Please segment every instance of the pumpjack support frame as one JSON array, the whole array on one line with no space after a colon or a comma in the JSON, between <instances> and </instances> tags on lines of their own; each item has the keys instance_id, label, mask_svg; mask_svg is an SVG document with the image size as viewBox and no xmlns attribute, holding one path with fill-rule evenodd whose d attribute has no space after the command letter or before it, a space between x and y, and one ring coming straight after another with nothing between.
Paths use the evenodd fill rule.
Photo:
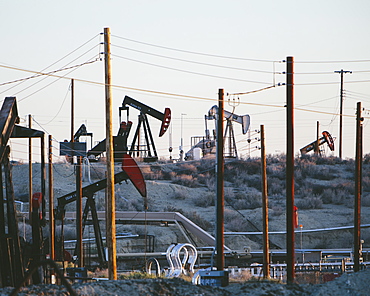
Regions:
<instances>
[{"instance_id":1,"label":"pumpjack support frame","mask_svg":"<svg viewBox=\"0 0 370 296\"><path fill-rule=\"evenodd\" d=\"M87 199L83 213L82 221L83 231L87 223L89 211L91 214L93 224L99 263L104 267L107 263L105 255L103 240L97 214L94 196L96 192L106 188L107 184L107 179L105 178L82 188L82 197L86 197ZM121 167L122 171L114 175L114 183L120 183L126 180L130 180L143 198L144 196L144 207L147 208L147 203L146 199L147 193L144 178L140 169L132 157L124 153ZM58 225L60 225L59 230L56 234L57 237L56 242L56 254L57 260L64 261L64 236L63 232L64 224L65 206L77 200L77 192L73 191L57 199L58 203L55 213L55 218Z\"/></svg>"}]
</instances>

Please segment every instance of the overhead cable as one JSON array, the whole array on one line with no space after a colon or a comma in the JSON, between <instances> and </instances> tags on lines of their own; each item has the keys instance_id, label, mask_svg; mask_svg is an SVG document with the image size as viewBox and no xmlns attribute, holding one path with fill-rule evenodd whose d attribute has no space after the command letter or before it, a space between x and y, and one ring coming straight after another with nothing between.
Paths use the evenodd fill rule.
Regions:
<instances>
[{"instance_id":1,"label":"overhead cable","mask_svg":"<svg viewBox=\"0 0 370 296\"><path fill-rule=\"evenodd\" d=\"M329 61L301 61L297 60L299 61L294 61L294 63L325 63L355 63L370 62L370 60L339 60L333 61L335 60Z\"/></svg>"},{"instance_id":2,"label":"overhead cable","mask_svg":"<svg viewBox=\"0 0 370 296\"><path fill-rule=\"evenodd\" d=\"M211 54L207 53L203 53L185 50L168 47L153 44L135 40L115 35L110 35L113 37L120 39L145 45L164 49L169 50L175 51L192 54L206 56L220 58L238 60L250 61L257 62L267 62L269 63L274 62L278 62L280 61L272 60L252 59L239 57L235 57L219 55Z\"/></svg>"},{"instance_id":3,"label":"overhead cable","mask_svg":"<svg viewBox=\"0 0 370 296\"><path fill-rule=\"evenodd\" d=\"M117 88L129 90L149 93L174 97L190 99L198 99L202 100L213 101L217 100L217 98L210 98L195 96L179 94L157 91L142 89L129 87L118 85L110 85L114 88ZM73 79L68 77L55 75L56 74L51 74L41 73L37 71L26 70L24 69L13 67L2 65L0 67L27 72L32 73L41 74L53 77L61 78L66 79ZM258 103L242 102L240 104L267 107L283 108L286 106L280 105L275 105ZM86 80L83 79L73 78L76 81L92 84L98 85L105 86L105 83ZM314 112L333 115L333 113L316 111L314 110L303 109L299 108L294 108L297 110L310 112ZM347 115L342 115L345 116Z\"/></svg>"},{"instance_id":4,"label":"overhead cable","mask_svg":"<svg viewBox=\"0 0 370 296\"><path fill-rule=\"evenodd\" d=\"M100 34L96 34L95 36L91 38L80 46L73 50L69 53L64 56L53 63L40 71L38 72L43 72L51 67L61 61L75 52L84 46L98 36ZM15 86L12 86L12 87L6 90L5 91L5 92L11 89ZM18 85L24 82L22 81L20 81L16 86ZM68 63L66 64L68 65L74 61L74 60Z\"/></svg>"},{"instance_id":5,"label":"overhead cable","mask_svg":"<svg viewBox=\"0 0 370 296\"><path fill-rule=\"evenodd\" d=\"M203 73L174 68L166 66L141 61L117 55L111 54L111 56L139 63L157 67L176 71L186 73L204 76L215 78L231 80L236 81L247 82L251 83L264 84L270 84L269 82L265 82L248 80L243 79L233 78L221 76L214 75Z\"/></svg>"},{"instance_id":6,"label":"overhead cable","mask_svg":"<svg viewBox=\"0 0 370 296\"><path fill-rule=\"evenodd\" d=\"M78 68L79 67L71 69L68 73L67 73L63 76L59 77L55 80L49 83L41 88L40 88L32 93L26 96L19 100L20 101L22 101L35 94L44 89L53 84L59 80L63 78L64 78L64 76L69 74L78 69ZM21 92L25 90L23 90L16 93L17 94ZM80 67L83 65L79 66ZM95 61L97 61L96 59Z\"/></svg>"},{"instance_id":7,"label":"overhead cable","mask_svg":"<svg viewBox=\"0 0 370 296\"><path fill-rule=\"evenodd\" d=\"M172 57L147 52L130 48L112 44L112 47L115 47L123 49L140 53L144 54L163 58L168 59L184 62L196 64L201 65L216 67L234 70L262 73L273 74L282 74L282 72L268 71L258 70L254 69L250 69L234 67L227 66L214 64L207 63L196 61L189 60Z\"/></svg>"},{"instance_id":8,"label":"overhead cable","mask_svg":"<svg viewBox=\"0 0 370 296\"><path fill-rule=\"evenodd\" d=\"M192 54L207 56L221 58L239 60L251 61L256 62L280 62L275 60L253 59L238 57L225 56L206 53L203 53L174 48L163 46L158 45L141 41L135 40L128 38L115 35L112 34L111 36L120 39L132 42L149 46L154 47L175 51L187 53ZM295 61L295 63L351 63L370 62L370 60L348 60L326 61L301 61L297 60L299 61Z\"/></svg>"},{"instance_id":9,"label":"overhead cable","mask_svg":"<svg viewBox=\"0 0 370 296\"><path fill-rule=\"evenodd\" d=\"M277 86L281 86L285 84L277 84L273 85L260 89L251 91L240 93L227 93L227 96L238 95L244 95L248 94L255 93L266 90L272 88L273 88Z\"/></svg>"},{"instance_id":10,"label":"overhead cable","mask_svg":"<svg viewBox=\"0 0 370 296\"><path fill-rule=\"evenodd\" d=\"M352 94L354 96L362 97L366 98L370 98L370 94L366 94L362 93L349 90L345 89L344 92L345 94L349 93L347 94Z\"/></svg>"},{"instance_id":11,"label":"overhead cable","mask_svg":"<svg viewBox=\"0 0 370 296\"><path fill-rule=\"evenodd\" d=\"M71 86L72 82L69 86L65 96L61 105L58 111L54 117L49 121L46 123L44 124L47 125L53 121L54 121L54 120L59 114L62 109L63 106L67 98L67 96L71 88Z\"/></svg>"},{"instance_id":12,"label":"overhead cable","mask_svg":"<svg viewBox=\"0 0 370 296\"><path fill-rule=\"evenodd\" d=\"M42 76L50 76L50 74L58 73L59 72L72 69L74 68L81 67L81 66L93 63L97 61L97 58L96 60L85 62L81 64L76 65L69 67L63 68L56 70L44 73L41 72L37 73L36 71L36 75L31 76L15 80L2 83L0 83L0 87L5 85L10 84L35 78ZM3 67L1 64L0 67ZM6 67L4 67L4 68L8 68Z\"/></svg>"},{"instance_id":13,"label":"overhead cable","mask_svg":"<svg viewBox=\"0 0 370 296\"><path fill-rule=\"evenodd\" d=\"M80 58L96 48L96 46L94 46L71 61L62 67L65 67L69 65ZM25 90L39 83L45 79L48 77L46 77L41 80L33 84L22 90L17 92L16 94L17 94L24 91ZM98 56L98 58L95 58L96 55L94 55L93 60L96 61L100 60ZM67 73L68 74L74 71L74 70L71 71ZM66 75L65 73L64 77ZM91 60L90 58L89 60Z\"/></svg>"},{"instance_id":14,"label":"overhead cable","mask_svg":"<svg viewBox=\"0 0 370 296\"><path fill-rule=\"evenodd\" d=\"M311 83L296 83L293 85L298 86L302 86L319 85L327 85L338 84L338 82L313 82ZM346 81L346 85L348 83L366 83L370 82L370 80L359 80L357 81Z\"/></svg>"}]
</instances>

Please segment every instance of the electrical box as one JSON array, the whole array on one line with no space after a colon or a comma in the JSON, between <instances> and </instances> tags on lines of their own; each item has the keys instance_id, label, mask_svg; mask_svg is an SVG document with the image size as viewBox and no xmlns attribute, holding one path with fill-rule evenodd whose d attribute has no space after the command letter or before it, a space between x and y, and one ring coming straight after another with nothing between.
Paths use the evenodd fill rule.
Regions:
<instances>
[{"instance_id":1,"label":"electrical box","mask_svg":"<svg viewBox=\"0 0 370 296\"><path fill-rule=\"evenodd\" d=\"M200 281L199 279L199 284L203 286L210 286L223 287L228 286L229 282L229 272L227 271L199 271Z\"/></svg>"}]
</instances>

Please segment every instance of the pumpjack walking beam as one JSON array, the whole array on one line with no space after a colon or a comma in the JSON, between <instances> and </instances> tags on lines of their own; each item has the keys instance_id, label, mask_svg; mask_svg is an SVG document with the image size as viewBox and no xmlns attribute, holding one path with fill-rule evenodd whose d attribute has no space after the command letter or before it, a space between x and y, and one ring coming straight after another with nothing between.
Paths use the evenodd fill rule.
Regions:
<instances>
[{"instance_id":1,"label":"pumpjack walking beam","mask_svg":"<svg viewBox=\"0 0 370 296\"><path fill-rule=\"evenodd\" d=\"M162 137L169 127L171 120L171 112L170 108L165 108L165 111L162 113L126 95L119 110L127 110L127 118L129 114L129 110L128 106L132 107L140 111L139 120L133 140L130 149L129 154L132 155L136 152L146 152L147 156L143 159L149 161L153 160L157 160L158 158L154 142L147 115L149 115L161 121L161 125L159 133L159 137ZM141 126L144 131L144 135L146 144L144 149L140 149L140 132ZM139 148L135 149L135 146Z\"/></svg>"}]
</instances>

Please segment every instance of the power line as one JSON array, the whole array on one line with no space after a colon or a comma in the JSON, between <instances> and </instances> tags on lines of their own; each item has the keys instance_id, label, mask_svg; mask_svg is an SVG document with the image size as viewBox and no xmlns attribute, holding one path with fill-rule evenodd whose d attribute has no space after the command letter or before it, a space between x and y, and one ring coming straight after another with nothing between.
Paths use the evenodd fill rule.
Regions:
<instances>
[{"instance_id":1,"label":"power line","mask_svg":"<svg viewBox=\"0 0 370 296\"><path fill-rule=\"evenodd\" d=\"M36 75L29 77L29 79L34 78L41 76L46 76L42 79L36 82L17 92L13 95L16 95L24 91L41 82L47 78L47 76L48 76L52 76L53 72L57 72L60 70L55 71L51 71L51 72L46 74L41 71L29 71L23 70L31 73L35 73ZM64 67L68 66L70 64L83 56L92 50L96 48L96 46L94 46L94 47L90 49L76 58L65 65ZM23 83L23 81L7 89L0 93L1 94L5 92L7 92L11 89ZM2 65L0 65L0 67L2 67L10 69L16 69L18 68ZM94 60L86 63L86 64L91 63L92 63L99 60L99 57ZM83 64L78 65L76 66L77 68L85 64L84 62ZM72 72L73 72L73 70L64 75L64 76ZM32 94L39 92L37 91ZM63 69L62 67L61 72ZM44 86L42 89L45 88Z\"/></svg>"},{"instance_id":2,"label":"power line","mask_svg":"<svg viewBox=\"0 0 370 296\"><path fill-rule=\"evenodd\" d=\"M203 53L185 50L179 49L163 46L153 44L135 40L115 35L110 35L113 37L124 40L136 43L145 45L164 49L169 50L186 53L198 55L227 59L240 60L258 62L269 62L267 63L276 62L280 62L278 61L271 60L253 59L243 58L239 57L235 57L219 55L211 54L207 53Z\"/></svg>"},{"instance_id":3,"label":"power line","mask_svg":"<svg viewBox=\"0 0 370 296\"><path fill-rule=\"evenodd\" d=\"M44 71L61 61L75 52L90 42L99 35L97 33L95 36L91 38L80 46L73 50L67 54L50 65L38 72L42 72ZM23 81L21 81L16 85L4 91L7 91L23 83ZM71 62L66 65L73 63Z\"/></svg>"},{"instance_id":4,"label":"power line","mask_svg":"<svg viewBox=\"0 0 370 296\"><path fill-rule=\"evenodd\" d=\"M318 63L316 64L325 63L361 63L370 62L370 60L365 60L366 59L362 60L340 60L324 61L295 61L295 63L312 63L310 64Z\"/></svg>"},{"instance_id":5,"label":"power line","mask_svg":"<svg viewBox=\"0 0 370 296\"><path fill-rule=\"evenodd\" d=\"M53 121L54 121L54 120L59 114L62 109L63 106L66 100L66 99L71 87L71 84L70 84L67 91L62 103L58 111L54 117L49 121L46 123L44 124L47 125Z\"/></svg>"},{"instance_id":6,"label":"power line","mask_svg":"<svg viewBox=\"0 0 370 296\"><path fill-rule=\"evenodd\" d=\"M46 85L30 94L26 96L19 100L20 101L22 101L28 98L44 89L58 81L63 78L64 78L64 76L69 74L73 72L83 65L83 64L79 66L79 67L71 69L70 71L63 76L60 77ZM21 92L25 90L22 90L16 93L17 94ZM92 62L94 62L98 61L96 60L94 61Z\"/></svg>"},{"instance_id":7,"label":"power line","mask_svg":"<svg viewBox=\"0 0 370 296\"><path fill-rule=\"evenodd\" d=\"M336 96L335 96L328 98L322 99L318 101L313 102L308 104L299 105L299 107L307 106L311 105L325 101L331 100L339 97L338 96L337 94Z\"/></svg>"},{"instance_id":8,"label":"power line","mask_svg":"<svg viewBox=\"0 0 370 296\"><path fill-rule=\"evenodd\" d=\"M310 75L312 74L317 75L326 74L324 75L329 74L333 74L333 72L331 71L326 71L324 72L296 72L293 74L297 75L295 74L302 75ZM370 73L370 70L361 70L359 71L351 71L354 73ZM286 72L282 71L284 72L280 72L276 74L286 74Z\"/></svg>"},{"instance_id":9,"label":"power line","mask_svg":"<svg viewBox=\"0 0 370 296\"><path fill-rule=\"evenodd\" d=\"M273 85L260 89L246 92L240 93L230 93L232 94L227 93L227 96L238 95L245 95L253 93L255 93L266 90L272 88L276 87L277 86L281 86L285 84L283 84L278 83L280 84Z\"/></svg>"},{"instance_id":10,"label":"power line","mask_svg":"<svg viewBox=\"0 0 370 296\"><path fill-rule=\"evenodd\" d=\"M347 94L348 93L353 95L354 96L362 97L366 98L370 98L370 94L366 94L358 92L352 91L346 89L343 91Z\"/></svg>"},{"instance_id":11,"label":"power line","mask_svg":"<svg viewBox=\"0 0 370 296\"><path fill-rule=\"evenodd\" d=\"M0 83L0 87L5 85L27 80L38 77L56 73L63 71L68 70L79 67L96 62L98 60L95 60L91 61L80 64L65 68L63 68L45 73L41 73L41 72L35 75L19 79L2 83ZM2 65L0 65L0 67L8 68L6 66ZM0 93L1 94L9 90L8 88L7 90Z\"/></svg>"},{"instance_id":12,"label":"power line","mask_svg":"<svg viewBox=\"0 0 370 296\"><path fill-rule=\"evenodd\" d=\"M113 54L111 54L111 56L139 63L143 64L157 67L176 71L185 73L198 75L215 78L231 80L251 83L264 84L271 84L267 82L266 82L247 80L243 79L233 78L222 76L213 75L209 74L196 72L165 66L137 60Z\"/></svg>"},{"instance_id":13,"label":"power line","mask_svg":"<svg viewBox=\"0 0 370 296\"><path fill-rule=\"evenodd\" d=\"M180 94L158 91L135 88L118 85L112 85L113 88L124 89L134 91L144 92L158 95L162 95L179 98L186 99L201 100L214 101L218 99L214 98L210 98L195 96ZM59 76L54 74L47 74L29 70L13 67L8 66L0 65L2 67L11 69L21 71L32 73L41 74L53 77L66 79L70 80L72 78L63 76ZM281 105L264 104L260 103L241 102L241 104L248 105L281 108L285 108L285 106ZM92 84L98 85L105 86L105 83L86 80L77 78L73 78L76 81ZM335 113L323 112L299 108L294 108L297 110L311 112L316 112L324 114L332 115Z\"/></svg>"},{"instance_id":14,"label":"power line","mask_svg":"<svg viewBox=\"0 0 370 296\"><path fill-rule=\"evenodd\" d=\"M95 46L91 48L77 57L73 60L68 63L63 67L65 67L77 60L91 51L97 48L95 47L97 46ZM48 77L46 77L41 80L37 82L36 82L30 86L29 86L26 88L16 93L17 94L33 86L34 85L35 85L47 78ZM93 61L97 61L101 59L98 58L95 58L96 55L93 56L95 57L91 58L95 60ZM64 75L64 76L74 71L73 69L72 71L71 71Z\"/></svg>"},{"instance_id":15,"label":"power line","mask_svg":"<svg viewBox=\"0 0 370 296\"><path fill-rule=\"evenodd\" d=\"M302 86L319 85L329 85L338 84L338 82L313 82L311 83L296 83L293 85L298 86ZM359 80L357 81L346 81L346 84L351 83L369 83L370 81L370 80Z\"/></svg>"},{"instance_id":16,"label":"power line","mask_svg":"<svg viewBox=\"0 0 370 296\"><path fill-rule=\"evenodd\" d=\"M235 67L233 67L221 65L207 63L196 61L189 60L161 55L147 52L130 48L125 47L117 45L111 45L114 47L145 54L149 55L163 58L168 59L184 62L191 63L199 65L203 65L208 66L221 68L235 70L245 71L261 73L274 74L283 74L282 72L266 71L262 70L250 69Z\"/></svg>"}]
</instances>

